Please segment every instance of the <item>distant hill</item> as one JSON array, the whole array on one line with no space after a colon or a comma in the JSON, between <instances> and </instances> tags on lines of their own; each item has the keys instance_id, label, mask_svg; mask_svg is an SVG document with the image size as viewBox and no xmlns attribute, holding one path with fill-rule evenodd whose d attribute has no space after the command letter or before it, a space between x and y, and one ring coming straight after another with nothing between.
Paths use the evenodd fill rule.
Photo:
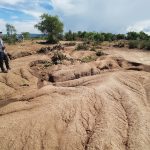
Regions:
<instances>
[{"instance_id":1,"label":"distant hill","mask_svg":"<svg viewBox=\"0 0 150 150\"><path fill-rule=\"evenodd\" d=\"M40 37L44 37L46 35L42 34L34 34L30 33L30 37L33 38Z\"/></svg>"}]
</instances>

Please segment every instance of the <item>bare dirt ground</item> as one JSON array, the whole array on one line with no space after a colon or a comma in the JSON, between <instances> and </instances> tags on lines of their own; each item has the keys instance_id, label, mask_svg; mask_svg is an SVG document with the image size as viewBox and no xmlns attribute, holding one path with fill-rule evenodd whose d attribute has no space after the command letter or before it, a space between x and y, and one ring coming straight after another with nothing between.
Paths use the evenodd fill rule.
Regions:
<instances>
[{"instance_id":1,"label":"bare dirt ground","mask_svg":"<svg viewBox=\"0 0 150 150\"><path fill-rule=\"evenodd\" d=\"M105 48L101 49L109 55L101 56L92 61L86 63L79 60L85 57L91 56L95 57L95 52L87 51L74 51L72 47L65 47L65 49L60 51L66 55L68 59L57 65L48 65L53 55L53 51L48 54L37 54L36 50L44 46L30 41L13 46L7 46L8 51L15 57L11 62L11 66L12 70L7 74L0 73L0 150L150 150L150 59L150 52L144 52L136 50ZM19 55L22 51L32 53L29 55Z\"/></svg>"},{"instance_id":2,"label":"bare dirt ground","mask_svg":"<svg viewBox=\"0 0 150 150\"><path fill-rule=\"evenodd\" d=\"M127 60L136 62L145 64L150 65L150 52L149 52L142 50L134 49L130 50L132 49L123 48L119 49L121 48L112 48L110 49L111 48L105 50L105 52L109 54L111 54L111 52L113 52L112 54L117 57L120 56Z\"/></svg>"}]
</instances>

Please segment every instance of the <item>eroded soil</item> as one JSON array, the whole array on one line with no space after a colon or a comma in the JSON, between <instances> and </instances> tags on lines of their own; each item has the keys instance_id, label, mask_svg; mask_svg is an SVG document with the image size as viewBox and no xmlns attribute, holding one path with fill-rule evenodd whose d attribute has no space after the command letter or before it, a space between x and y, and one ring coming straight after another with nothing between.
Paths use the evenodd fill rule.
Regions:
<instances>
[{"instance_id":1,"label":"eroded soil","mask_svg":"<svg viewBox=\"0 0 150 150\"><path fill-rule=\"evenodd\" d=\"M90 55L95 56L95 53L90 51L75 51L71 48L68 47L61 51L66 55L68 59L63 61L59 64L55 65L51 65L52 52L49 54L36 54L35 51L32 55L18 58L12 60L11 65L12 70L7 74L0 73L0 150L85 150L150 150L150 68L149 63L141 60L139 61L132 61L137 59L138 51L134 55L127 59L123 59L127 56L120 49L120 56L116 56L116 51L113 55L113 49L109 55L97 57L96 60L86 63L79 60ZM107 53L109 50L102 50ZM150 54L147 52L146 58ZM124 54L124 57L119 57L123 55Z\"/></svg>"}]
</instances>

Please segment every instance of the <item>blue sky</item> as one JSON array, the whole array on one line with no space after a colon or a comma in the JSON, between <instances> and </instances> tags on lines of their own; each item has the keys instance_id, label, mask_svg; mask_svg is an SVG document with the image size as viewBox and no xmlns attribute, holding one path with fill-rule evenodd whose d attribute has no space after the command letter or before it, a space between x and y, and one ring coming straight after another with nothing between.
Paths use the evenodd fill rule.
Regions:
<instances>
[{"instance_id":1,"label":"blue sky","mask_svg":"<svg viewBox=\"0 0 150 150\"><path fill-rule=\"evenodd\" d=\"M58 15L64 23L66 32L70 29L74 31L82 30L91 31L106 32L121 33L125 33L129 31L144 31L150 34L150 10L149 8L150 4L150 0L0 0L0 30L5 31L5 24L8 23L13 24L16 28L18 33L23 32L39 33L39 31L33 27L39 20L39 16L43 13L48 13L52 15Z\"/></svg>"}]
</instances>

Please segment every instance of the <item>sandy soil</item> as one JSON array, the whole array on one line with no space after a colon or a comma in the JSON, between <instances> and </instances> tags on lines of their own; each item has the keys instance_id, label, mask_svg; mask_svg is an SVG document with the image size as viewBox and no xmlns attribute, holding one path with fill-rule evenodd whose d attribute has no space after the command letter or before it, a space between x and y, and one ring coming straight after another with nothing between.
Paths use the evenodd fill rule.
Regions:
<instances>
[{"instance_id":1,"label":"sandy soil","mask_svg":"<svg viewBox=\"0 0 150 150\"><path fill-rule=\"evenodd\" d=\"M30 45L26 50L25 45L18 49L18 45L11 47L6 47L11 54L16 49L20 51L34 51L31 56L19 57L11 61L11 70L8 74L0 73L0 150L149 150L150 148L150 62L150 52L135 51L123 49L106 49L102 50L110 55L98 57L95 61L84 63L76 59L86 57L91 55L95 56L95 53L90 51L73 51L73 49L67 47L63 52L69 58L76 60L70 63L69 59L61 64L45 67L41 61L47 61L51 60L52 54L36 54L35 51L43 46L36 43L29 42L28 45ZM16 56L19 54L13 54Z\"/></svg>"},{"instance_id":2,"label":"sandy soil","mask_svg":"<svg viewBox=\"0 0 150 150\"><path fill-rule=\"evenodd\" d=\"M141 63L145 64L150 65L150 52L142 50L134 49L120 48L122 49L118 48L112 48L114 47L110 48L103 51L109 54L113 54L113 55L118 57L119 56L120 56L127 60Z\"/></svg>"}]
</instances>

